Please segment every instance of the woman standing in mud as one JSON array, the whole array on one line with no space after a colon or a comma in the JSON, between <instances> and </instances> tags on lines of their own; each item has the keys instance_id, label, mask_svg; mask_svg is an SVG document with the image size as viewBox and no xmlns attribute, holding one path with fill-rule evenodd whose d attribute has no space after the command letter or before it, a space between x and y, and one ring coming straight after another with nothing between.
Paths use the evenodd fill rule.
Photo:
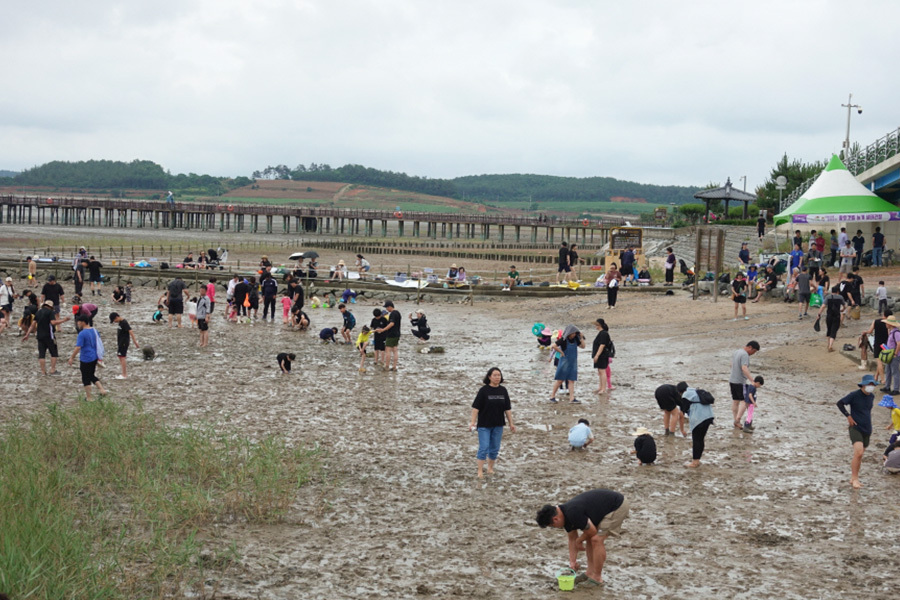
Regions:
<instances>
[{"instance_id":1,"label":"woman standing in mud","mask_svg":"<svg viewBox=\"0 0 900 600\"><path fill-rule=\"evenodd\" d=\"M560 356L554 379L554 387L551 395L550 402L557 403L556 394L563 383L567 381L569 393L570 402L577 404L581 402L575 396L575 383L577 379L577 348L585 348L585 341L580 331L573 325L567 325L562 336L550 348L551 352L559 352Z\"/></svg>"},{"instance_id":2,"label":"woman standing in mud","mask_svg":"<svg viewBox=\"0 0 900 600\"><path fill-rule=\"evenodd\" d=\"M469 430L477 429L479 445L477 456L477 475L480 479L484 477L483 467L486 459L488 467L487 474L492 476L494 464L498 456L505 422L508 422L511 433L516 431L511 412L511 402L506 388L502 386L503 379L501 370L497 367L492 367L487 373L483 380L484 384L477 394L473 402Z\"/></svg>"},{"instance_id":3,"label":"woman standing in mud","mask_svg":"<svg viewBox=\"0 0 900 600\"><path fill-rule=\"evenodd\" d=\"M605 283L607 291L608 309L615 309L619 287L622 277L621 272L619 271L616 263L612 263L609 270L605 276Z\"/></svg>"}]
</instances>

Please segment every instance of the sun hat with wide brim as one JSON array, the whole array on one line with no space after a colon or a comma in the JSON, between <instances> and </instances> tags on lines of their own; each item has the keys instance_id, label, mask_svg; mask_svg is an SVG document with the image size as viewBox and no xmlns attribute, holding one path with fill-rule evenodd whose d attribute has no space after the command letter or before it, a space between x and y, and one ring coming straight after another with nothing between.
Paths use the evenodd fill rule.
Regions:
<instances>
[{"instance_id":1,"label":"sun hat with wide brim","mask_svg":"<svg viewBox=\"0 0 900 600\"><path fill-rule=\"evenodd\" d=\"M346 263L342 260L339 260L337 264L340 266L344 266L345 264Z\"/></svg>"},{"instance_id":2,"label":"sun hat with wide brim","mask_svg":"<svg viewBox=\"0 0 900 600\"><path fill-rule=\"evenodd\" d=\"M877 383L873 375L867 374L862 377L861 381L857 385L861 387L868 385L876 385Z\"/></svg>"},{"instance_id":3,"label":"sun hat with wide brim","mask_svg":"<svg viewBox=\"0 0 900 600\"><path fill-rule=\"evenodd\" d=\"M639 427L634 431L629 434L633 436L650 435L651 431L644 427Z\"/></svg>"},{"instance_id":4,"label":"sun hat with wide brim","mask_svg":"<svg viewBox=\"0 0 900 600\"><path fill-rule=\"evenodd\" d=\"M453 263L450 268L458 268L457 265L458 264Z\"/></svg>"},{"instance_id":5,"label":"sun hat with wide brim","mask_svg":"<svg viewBox=\"0 0 900 600\"><path fill-rule=\"evenodd\" d=\"M886 394L879 403L878 406L892 409L899 408L895 402L892 396Z\"/></svg>"},{"instance_id":6,"label":"sun hat with wide brim","mask_svg":"<svg viewBox=\"0 0 900 600\"><path fill-rule=\"evenodd\" d=\"M882 320L883 323L890 326L900 328L900 323L894 315L892 315Z\"/></svg>"}]
</instances>

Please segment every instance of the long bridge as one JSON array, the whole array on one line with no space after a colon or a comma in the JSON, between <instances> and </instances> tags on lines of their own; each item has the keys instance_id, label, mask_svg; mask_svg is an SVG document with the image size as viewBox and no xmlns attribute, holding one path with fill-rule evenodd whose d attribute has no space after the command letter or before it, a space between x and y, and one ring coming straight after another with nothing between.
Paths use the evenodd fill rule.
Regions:
<instances>
[{"instance_id":1,"label":"long bridge","mask_svg":"<svg viewBox=\"0 0 900 600\"><path fill-rule=\"evenodd\" d=\"M169 229L262 233L307 233L372 237L396 237L487 240L530 243L549 242L554 243L556 239L582 243L606 244L610 229L627 225L624 219L560 219L543 215L516 216L369 210L219 202L178 202L171 204L161 201L76 197L0 195L0 223L12 224Z\"/></svg>"}]
</instances>

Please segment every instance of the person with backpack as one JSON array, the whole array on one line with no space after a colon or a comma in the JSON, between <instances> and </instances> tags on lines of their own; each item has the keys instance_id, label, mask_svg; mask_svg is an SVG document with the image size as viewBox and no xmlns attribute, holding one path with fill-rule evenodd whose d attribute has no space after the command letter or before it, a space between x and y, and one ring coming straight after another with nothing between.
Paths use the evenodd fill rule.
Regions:
<instances>
[{"instance_id":1,"label":"person with backpack","mask_svg":"<svg viewBox=\"0 0 900 600\"><path fill-rule=\"evenodd\" d=\"M683 466L690 468L695 468L699 466L705 447L705 437L710 426L714 421L714 413L712 405L714 399L710 393L704 390L691 388L687 383L682 381L676 385L676 389L681 395L681 407L683 412L688 415L692 441L692 460Z\"/></svg>"},{"instance_id":2,"label":"person with backpack","mask_svg":"<svg viewBox=\"0 0 900 600\"><path fill-rule=\"evenodd\" d=\"M744 347L733 352L731 373L729 379L729 383L732 400L732 409L734 424L735 428L742 429L739 419L739 413L743 405L744 397L744 387L745 383L752 383L754 378L749 369L749 361L750 357L759 351L760 347L757 341L750 341Z\"/></svg>"},{"instance_id":3,"label":"person with backpack","mask_svg":"<svg viewBox=\"0 0 900 600\"><path fill-rule=\"evenodd\" d=\"M596 393L601 395L612 389L610 378L610 363L615 354L615 348L608 332L609 327L603 318L598 318L595 322L598 333L593 342L592 347L592 360L599 377L599 386Z\"/></svg>"}]
</instances>

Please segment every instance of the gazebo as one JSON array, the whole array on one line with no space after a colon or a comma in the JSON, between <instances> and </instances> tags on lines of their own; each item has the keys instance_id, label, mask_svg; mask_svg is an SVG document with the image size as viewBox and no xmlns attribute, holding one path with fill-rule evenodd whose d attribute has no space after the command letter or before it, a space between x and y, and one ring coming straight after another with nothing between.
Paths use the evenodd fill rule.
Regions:
<instances>
[{"instance_id":1,"label":"gazebo","mask_svg":"<svg viewBox=\"0 0 900 600\"><path fill-rule=\"evenodd\" d=\"M725 186L713 189L702 190L694 194L694 198L704 201L706 206L706 210L705 215L709 215L709 205L712 200L721 200L724 202L726 219L728 215L728 207L730 201L738 201L744 203L743 216L744 220L748 218L748 207L750 202L757 199L756 195L739 190L733 188L732 184L729 177L726 182Z\"/></svg>"}]
</instances>

